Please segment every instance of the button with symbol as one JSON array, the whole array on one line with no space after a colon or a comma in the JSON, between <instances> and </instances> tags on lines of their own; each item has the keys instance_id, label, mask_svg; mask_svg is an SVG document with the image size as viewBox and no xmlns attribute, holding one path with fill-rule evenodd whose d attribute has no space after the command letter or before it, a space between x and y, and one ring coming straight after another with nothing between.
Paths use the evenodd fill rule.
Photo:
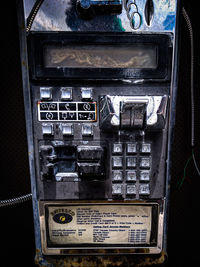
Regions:
<instances>
[{"instance_id":1,"label":"button with symbol","mask_svg":"<svg viewBox=\"0 0 200 267\"><path fill-rule=\"evenodd\" d=\"M58 116L57 112L40 112L40 120L44 120L42 121L47 120L58 120Z\"/></svg>"},{"instance_id":2,"label":"button with symbol","mask_svg":"<svg viewBox=\"0 0 200 267\"><path fill-rule=\"evenodd\" d=\"M145 182L150 180L150 172L148 171L141 171L140 174L140 181L145 181Z\"/></svg>"},{"instance_id":3,"label":"button with symbol","mask_svg":"<svg viewBox=\"0 0 200 267\"><path fill-rule=\"evenodd\" d=\"M141 153L151 153L151 144L143 143L141 145Z\"/></svg>"},{"instance_id":4,"label":"button with symbol","mask_svg":"<svg viewBox=\"0 0 200 267\"><path fill-rule=\"evenodd\" d=\"M131 184L133 185L127 185L126 188L126 194L133 195L137 194L136 193L136 185Z\"/></svg>"},{"instance_id":5,"label":"button with symbol","mask_svg":"<svg viewBox=\"0 0 200 267\"><path fill-rule=\"evenodd\" d=\"M142 195L149 195L150 193L150 191L149 184L140 184L139 187L139 194Z\"/></svg>"},{"instance_id":6,"label":"button with symbol","mask_svg":"<svg viewBox=\"0 0 200 267\"><path fill-rule=\"evenodd\" d=\"M49 112L47 112L46 115L47 120L52 120L53 118L53 113Z\"/></svg>"},{"instance_id":7,"label":"button with symbol","mask_svg":"<svg viewBox=\"0 0 200 267\"><path fill-rule=\"evenodd\" d=\"M112 164L113 168L122 168L123 164L123 161L122 157L118 157L114 156L116 157L112 157Z\"/></svg>"},{"instance_id":8,"label":"button with symbol","mask_svg":"<svg viewBox=\"0 0 200 267\"><path fill-rule=\"evenodd\" d=\"M96 116L95 112L82 112L80 113L79 111L78 116L78 120L83 121L95 121L96 120L95 116Z\"/></svg>"},{"instance_id":9,"label":"button with symbol","mask_svg":"<svg viewBox=\"0 0 200 267\"><path fill-rule=\"evenodd\" d=\"M128 144L127 145L127 154L135 154L137 151L137 147L136 143L130 143Z\"/></svg>"},{"instance_id":10,"label":"button with symbol","mask_svg":"<svg viewBox=\"0 0 200 267\"><path fill-rule=\"evenodd\" d=\"M59 120L69 120L73 121L76 120L76 112L60 112L59 115Z\"/></svg>"},{"instance_id":11,"label":"button with symbol","mask_svg":"<svg viewBox=\"0 0 200 267\"><path fill-rule=\"evenodd\" d=\"M116 154L122 154L122 144L120 143L116 143L114 144L113 145L113 153Z\"/></svg>"},{"instance_id":12,"label":"button with symbol","mask_svg":"<svg viewBox=\"0 0 200 267\"><path fill-rule=\"evenodd\" d=\"M88 103L84 103L83 106L83 110L88 111L92 110L91 109L91 105Z\"/></svg>"},{"instance_id":13,"label":"button with symbol","mask_svg":"<svg viewBox=\"0 0 200 267\"><path fill-rule=\"evenodd\" d=\"M129 168L135 168L136 167L137 159L136 157L127 157L126 160L126 167Z\"/></svg>"},{"instance_id":14,"label":"button with symbol","mask_svg":"<svg viewBox=\"0 0 200 267\"><path fill-rule=\"evenodd\" d=\"M66 102L68 103L59 103L59 110L62 111L76 111L76 103L70 103Z\"/></svg>"},{"instance_id":15,"label":"button with symbol","mask_svg":"<svg viewBox=\"0 0 200 267\"><path fill-rule=\"evenodd\" d=\"M123 175L122 171L113 171L112 174L112 180L117 182L118 181L122 181L123 177Z\"/></svg>"},{"instance_id":16,"label":"button with symbol","mask_svg":"<svg viewBox=\"0 0 200 267\"><path fill-rule=\"evenodd\" d=\"M126 180L130 182L136 182L136 171L127 171L126 176Z\"/></svg>"},{"instance_id":17,"label":"button with symbol","mask_svg":"<svg viewBox=\"0 0 200 267\"><path fill-rule=\"evenodd\" d=\"M150 168L151 162L151 161L150 157L143 157L141 158L140 159L140 168Z\"/></svg>"},{"instance_id":18,"label":"button with symbol","mask_svg":"<svg viewBox=\"0 0 200 267\"><path fill-rule=\"evenodd\" d=\"M78 110L81 111L95 111L96 103L90 103L86 102L88 103L78 103Z\"/></svg>"},{"instance_id":19,"label":"button with symbol","mask_svg":"<svg viewBox=\"0 0 200 267\"><path fill-rule=\"evenodd\" d=\"M45 102L41 102L39 103L40 107L40 110L43 111L56 111L57 109L57 103L51 103Z\"/></svg>"},{"instance_id":20,"label":"button with symbol","mask_svg":"<svg viewBox=\"0 0 200 267\"><path fill-rule=\"evenodd\" d=\"M119 195L117 194L121 195L122 193L122 191L123 189L121 184L113 184L112 187L112 194L115 195Z\"/></svg>"}]
</instances>

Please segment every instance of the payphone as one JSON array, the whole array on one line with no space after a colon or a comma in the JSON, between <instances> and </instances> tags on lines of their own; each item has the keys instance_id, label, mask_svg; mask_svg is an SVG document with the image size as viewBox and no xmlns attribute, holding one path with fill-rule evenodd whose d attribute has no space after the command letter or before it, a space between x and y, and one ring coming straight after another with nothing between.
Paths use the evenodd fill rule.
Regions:
<instances>
[{"instance_id":1,"label":"payphone","mask_svg":"<svg viewBox=\"0 0 200 267\"><path fill-rule=\"evenodd\" d=\"M20 28L20 38L25 107L34 214L36 247L43 257L54 255L115 254L158 254L166 250L168 195L168 187L170 180L170 155L173 129L177 83L177 31L179 0L114 0L100 1L84 0L42 1L24 0L19 2L19 25L26 25Z\"/></svg>"}]
</instances>

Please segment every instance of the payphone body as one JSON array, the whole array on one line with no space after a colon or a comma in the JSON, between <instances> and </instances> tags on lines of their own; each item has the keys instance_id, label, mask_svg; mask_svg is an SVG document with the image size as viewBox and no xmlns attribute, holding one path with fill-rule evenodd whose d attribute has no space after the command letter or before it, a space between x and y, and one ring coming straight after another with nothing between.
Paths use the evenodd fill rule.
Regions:
<instances>
[{"instance_id":1,"label":"payphone body","mask_svg":"<svg viewBox=\"0 0 200 267\"><path fill-rule=\"evenodd\" d=\"M83 1L66 0L62 1L51 0L42 2L34 19L30 20L29 15L36 1L31 0L23 0L19 5L19 19L20 33L21 56L30 169L33 200L36 248L44 257L48 255L135 254L158 254L166 250L167 216L170 180L170 155L175 114L175 105L177 86L177 18L179 2L175 0ZM28 20L31 24L27 25Z\"/></svg>"}]
</instances>

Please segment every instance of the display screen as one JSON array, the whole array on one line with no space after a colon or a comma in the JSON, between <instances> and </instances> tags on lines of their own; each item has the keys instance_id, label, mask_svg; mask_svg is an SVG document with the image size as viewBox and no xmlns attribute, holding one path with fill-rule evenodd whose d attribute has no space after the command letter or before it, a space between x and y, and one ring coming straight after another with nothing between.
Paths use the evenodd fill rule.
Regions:
<instances>
[{"instance_id":1,"label":"display screen","mask_svg":"<svg viewBox=\"0 0 200 267\"><path fill-rule=\"evenodd\" d=\"M47 68L59 68L57 67L66 68L120 68L124 69L129 68L144 68L153 69L157 67L157 46L149 44L144 45L142 44L123 45L116 44L118 45L77 45L55 46L49 45L44 48L44 66Z\"/></svg>"}]
</instances>

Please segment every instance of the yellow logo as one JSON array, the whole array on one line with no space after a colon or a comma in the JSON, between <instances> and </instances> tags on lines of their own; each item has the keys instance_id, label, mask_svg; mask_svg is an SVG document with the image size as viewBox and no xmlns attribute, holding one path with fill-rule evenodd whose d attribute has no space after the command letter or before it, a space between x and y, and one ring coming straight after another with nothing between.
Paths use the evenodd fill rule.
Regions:
<instances>
[{"instance_id":1,"label":"yellow logo","mask_svg":"<svg viewBox=\"0 0 200 267\"><path fill-rule=\"evenodd\" d=\"M61 222L65 222L66 221L66 217L64 216L60 216L59 218Z\"/></svg>"},{"instance_id":2,"label":"yellow logo","mask_svg":"<svg viewBox=\"0 0 200 267\"><path fill-rule=\"evenodd\" d=\"M58 213L53 216L53 220L57 223L61 224L65 224L70 223L73 219L72 215L71 215L67 213L61 212L63 213Z\"/></svg>"}]
</instances>

